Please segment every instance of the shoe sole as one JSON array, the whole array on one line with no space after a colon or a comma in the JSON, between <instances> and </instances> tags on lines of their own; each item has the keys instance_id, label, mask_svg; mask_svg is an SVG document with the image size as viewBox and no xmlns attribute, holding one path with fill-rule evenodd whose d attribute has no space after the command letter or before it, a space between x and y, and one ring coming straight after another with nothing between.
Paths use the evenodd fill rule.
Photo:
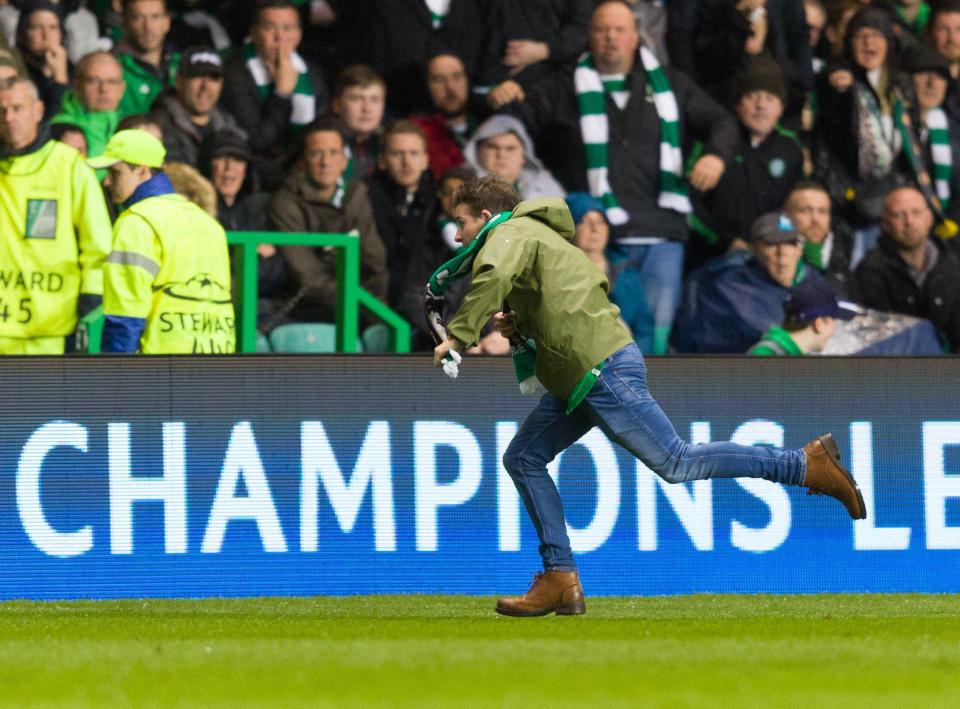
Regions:
<instances>
[{"instance_id":1,"label":"shoe sole","mask_svg":"<svg viewBox=\"0 0 960 709\"><path fill-rule=\"evenodd\" d=\"M831 461L839 468L855 491L859 507L860 512L859 516L851 516L855 519L866 519L866 513L865 504L860 490L854 478L840 462L840 452L835 440L831 434L826 434L819 437L819 439Z\"/></svg>"},{"instance_id":2,"label":"shoe sole","mask_svg":"<svg viewBox=\"0 0 960 709\"><path fill-rule=\"evenodd\" d=\"M559 616L581 615L586 612L585 602L581 602L562 604L556 606L529 612L524 612L507 609L496 606L495 611L499 614L512 617L539 617L554 613Z\"/></svg>"}]
</instances>

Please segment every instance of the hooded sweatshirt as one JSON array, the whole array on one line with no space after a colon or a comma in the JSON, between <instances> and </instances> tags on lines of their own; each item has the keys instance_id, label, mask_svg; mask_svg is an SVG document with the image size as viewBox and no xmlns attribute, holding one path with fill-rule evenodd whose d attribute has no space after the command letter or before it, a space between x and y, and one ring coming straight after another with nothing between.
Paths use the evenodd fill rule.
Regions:
<instances>
[{"instance_id":1,"label":"hooded sweatshirt","mask_svg":"<svg viewBox=\"0 0 960 709\"><path fill-rule=\"evenodd\" d=\"M495 115L480 125L464 149L464 157L481 177L488 172L481 167L478 158L479 143L492 137L506 133L514 133L520 140L523 145L526 161L515 186L523 200L544 197L563 197L567 194L550 172L536 156L533 143L523 123L511 116Z\"/></svg>"},{"instance_id":2,"label":"hooded sweatshirt","mask_svg":"<svg viewBox=\"0 0 960 709\"><path fill-rule=\"evenodd\" d=\"M474 261L470 290L447 329L451 336L468 345L474 345L486 321L508 300L521 334L537 343L537 376L546 389L565 401L574 387L588 371L633 340L628 330L618 319L619 309L608 300L609 285L606 277L573 242L575 226L566 204L560 198L542 198L522 202L514 209L512 217L489 233Z\"/></svg>"}]
</instances>

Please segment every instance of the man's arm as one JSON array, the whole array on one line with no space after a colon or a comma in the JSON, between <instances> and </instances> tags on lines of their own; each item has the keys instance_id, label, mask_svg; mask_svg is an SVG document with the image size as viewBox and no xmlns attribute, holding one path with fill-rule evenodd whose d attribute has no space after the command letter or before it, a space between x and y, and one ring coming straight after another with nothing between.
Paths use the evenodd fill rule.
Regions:
<instances>
[{"instance_id":1,"label":"man's arm","mask_svg":"<svg viewBox=\"0 0 960 709\"><path fill-rule=\"evenodd\" d=\"M78 156L73 165L73 211L72 220L77 234L79 249L79 262L81 275L80 292L85 308L96 307L103 293L103 263L111 249L112 227L102 189L93 170ZM82 296L95 296L86 298Z\"/></svg>"},{"instance_id":2,"label":"man's arm","mask_svg":"<svg viewBox=\"0 0 960 709\"><path fill-rule=\"evenodd\" d=\"M162 257L161 247L151 226L140 216L129 213L120 217L116 225L112 249L103 267L103 283L105 323L103 332L102 351L136 353L153 303L153 284L160 269Z\"/></svg>"},{"instance_id":3,"label":"man's arm","mask_svg":"<svg viewBox=\"0 0 960 709\"><path fill-rule=\"evenodd\" d=\"M311 246L278 246L299 288L303 290L305 298L312 301L334 305L336 301L336 280L332 264L320 258ZM294 194L285 190L279 190L271 199L268 206L268 218L273 228L278 231L287 232L305 232L309 231L306 221Z\"/></svg>"},{"instance_id":4,"label":"man's arm","mask_svg":"<svg viewBox=\"0 0 960 709\"><path fill-rule=\"evenodd\" d=\"M489 235L474 264L471 287L459 309L446 329L452 337L467 346L472 346L478 341L481 330L493 314L499 312L502 304L512 289L514 280L525 270L531 258L534 243L522 237L506 223Z\"/></svg>"},{"instance_id":5,"label":"man's arm","mask_svg":"<svg viewBox=\"0 0 960 709\"><path fill-rule=\"evenodd\" d=\"M355 216L355 227L359 233L361 242L361 276L362 286L381 301L386 302L389 288L389 271L387 265L387 251L379 233L366 188L362 184L358 184L350 206Z\"/></svg>"}]
</instances>

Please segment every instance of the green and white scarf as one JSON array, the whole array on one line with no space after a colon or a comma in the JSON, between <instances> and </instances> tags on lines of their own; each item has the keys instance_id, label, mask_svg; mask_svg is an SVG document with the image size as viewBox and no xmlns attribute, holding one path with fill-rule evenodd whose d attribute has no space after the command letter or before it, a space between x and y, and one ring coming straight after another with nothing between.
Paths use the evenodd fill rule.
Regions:
<instances>
[{"instance_id":1,"label":"green and white scarf","mask_svg":"<svg viewBox=\"0 0 960 709\"><path fill-rule=\"evenodd\" d=\"M424 0L430 12L433 29L437 29L441 26L449 11L451 0Z\"/></svg>"},{"instance_id":2,"label":"green and white scarf","mask_svg":"<svg viewBox=\"0 0 960 709\"><path fill-rule=\"evenodd\" d=\"M291 122L294 126L305 126L311 123L316 117L316 105L313 85L309 75L307 66L303 58L296 52L292 52L291 59L293 66L299 74L291 99L292 103ZM273 83L265 64L257 53L255 47L248 38L243 44L243 52L247 67L253 77L259 93L261 100L267 99L273 89Z\"/></svg>"},{"instance_id":3,"label":"green and white scarf","mask_svg":"<svg viewBox=\"0 0 960 709\"><path fill-rule=\"evenodd\" d=\"M443 319L443 312L445 293L450 284L472 273L473 264L476 256L484 244L489 233L512 216L512 212L502 212L492 217L469 245L460 249L454 256L439 267L433 274L427 284L424 301L424 310L430 331L436 343L439 344L449 337ZM511 353L519 386L522 393L536 393L544 389L535 376L536 363L536 348L532 340L525 340L519 337L511 340Z\"/></svg>"},{"instance_id":4,"label":"green and white scarf","mask_svg":"<svg viewBox=\"0 0 960 709\"><path fill-rule=\"evenodd\" d=\"M942 108L936 107L926 113L925 124L929 132L929 138L933 167L933 175L936 192L942 206L946 209L951 199L951 192L950 187L953 169L952 152L949 139L947 118L946 114Z\"/></svg>"},{"instance_id":5,"label":"green and white scarf","mask_svg":"<svg viewBox=\"0 0 960 709\"><path fill-rule=\"evenodd\" d=\"M629 216L619 204L609 182L608 175L609 153L609 125L606 111L603 82L594 65L591 54L587 52L580 57L574 76L574 83L579 105L581 133L586 149L589 187L591 194L603 202L608 220L616 226L629 222ZM641 46L639 56L652 94L660 125L660 191L657 202L660 207L687 214L692 211L683 174L683 159L680 147L679 118L678 106L666 75L653 53Z\"/></svg>"}]
</instances>

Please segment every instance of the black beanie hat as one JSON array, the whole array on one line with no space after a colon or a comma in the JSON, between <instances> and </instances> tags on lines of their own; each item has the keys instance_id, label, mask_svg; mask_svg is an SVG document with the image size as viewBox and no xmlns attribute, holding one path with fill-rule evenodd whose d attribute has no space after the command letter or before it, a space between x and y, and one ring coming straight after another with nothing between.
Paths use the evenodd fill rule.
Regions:
<instances>
[{"instance_id":1,"label":"black beanie hat","mask_svg":"<svg viewBox=\"0 0 960 709\"><path fill-rule=\"evenodd\" d=\"M787 93L786 83L782 71L777 63L771 60L763 59L754 62L735 77L732 86L731 101L735 104L743 95L756 91L766 91L779 97L782 102L786 103Z\"/></svg>"}]
</instances>

